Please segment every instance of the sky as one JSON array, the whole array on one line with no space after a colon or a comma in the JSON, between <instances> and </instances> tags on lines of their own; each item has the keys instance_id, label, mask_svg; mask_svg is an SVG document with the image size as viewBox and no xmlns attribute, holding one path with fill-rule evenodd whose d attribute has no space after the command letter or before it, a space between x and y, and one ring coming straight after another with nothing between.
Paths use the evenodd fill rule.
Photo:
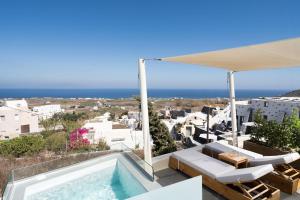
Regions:
<instances>
[{"instance_id":1,"label":"sky","mask_svg":"<svg viewBox=\"0 0 300 200\"><path fill-rule=\"evenodd\" d=\"M138 88L137 65L138 58L162 57L201 52L247 45L300 36L300 0L194 0L150 0L42 0L0 0L0 88L81 88ZM226 71L219 69L182 64L158 62L147 62L147 78L149 88L198 89L227 89ZM299 68L268 70L236 73L236 89L300 89L300 65Z\"/></svg>"}]
</instances>

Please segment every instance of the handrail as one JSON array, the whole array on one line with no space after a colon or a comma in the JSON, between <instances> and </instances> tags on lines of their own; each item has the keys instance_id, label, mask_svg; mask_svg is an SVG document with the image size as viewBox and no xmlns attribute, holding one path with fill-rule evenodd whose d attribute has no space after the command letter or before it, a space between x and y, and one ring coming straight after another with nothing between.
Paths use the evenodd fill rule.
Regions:
<instances>
[{"instance_id":1,"label":"handrail","mask_svg":"<svg viewBox=\"0 0 300 200\"><path fill-rule=\"evenodd\" d=\"M133 163L134 164L147 176L153 181L155 180L154 170L152 165L151 165L147 162L138 156L134 151L134 150L129 147L123 143L117 143L124 147L122 149L122 150L125 154Z\"/></svg>"},{"instance_id":2,"label":"handrail","mask_svg":"<svg viewBox=\"0 0 300 200\"><path fill-rule=\"evenodd\" d=\"M14 181L20 180L28 177L47 172L52 170L59 169L64 167L73 165L83 161L95 158L104 154L115 152L120 152L116 150L104 150L106 151L101 151L91 152L76 154L69 154L69 155L47 161L42 162L27 166L21 167L11 170L12 183L14 183Z\"/></svg>"}]
</instances>

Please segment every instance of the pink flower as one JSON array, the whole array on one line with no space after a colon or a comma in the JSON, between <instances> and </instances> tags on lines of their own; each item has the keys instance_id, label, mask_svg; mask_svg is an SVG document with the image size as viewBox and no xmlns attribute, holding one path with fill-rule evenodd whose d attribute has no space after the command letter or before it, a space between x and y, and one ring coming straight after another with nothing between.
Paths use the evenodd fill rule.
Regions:
<instances>
[{"instance_id":1,"label":"pink flower","mask_svg":"<svg viewBox=\"0 0 300 200\"><path fill-rule=\"evenodd\" d=\"M84 135L88 134L88 130L84 128L80 128L76 129L69 134L70 144L69 142L69 147L72 149L78 149L80 148L89 146L90 144L89 140L86 138L84 138Z\"/></svg>"}]
</instances>

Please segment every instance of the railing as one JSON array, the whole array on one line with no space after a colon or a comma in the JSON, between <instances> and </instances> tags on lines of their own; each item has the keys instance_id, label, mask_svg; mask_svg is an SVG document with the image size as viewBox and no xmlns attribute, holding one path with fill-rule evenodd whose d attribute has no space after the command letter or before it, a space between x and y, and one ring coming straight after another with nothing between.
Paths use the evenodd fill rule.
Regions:
<instances>
[{"instance_id":1,"label":"railing","mask_svg":"<svg viewBox=\"0 0 300 200\"><path fill-rule=\"evenodd\" d=\"M130 148L125 145L126 144L120 143L122 146L122 151L123 151L125 156L131 160L134 165L140 169L143 173L145 175L152 181L156 180L155 179L153 166L148 163L136 154L133 149Z\"/></svg>"},{"instance_id":2,"label":"railing","mask_svg":"<svg viewBox=\"0 0 300 200\"><path fill-rule=\"evenodd\" d=\"M45 173L53 170L58 169L79 163L83 161L89 160L95 158L112 153L116 152L120 152L122 151L115 148L112 150L100 151L94 152L80 153L70 154L62 157L39 163L19 168L12 170L9 176L8 177L7 182L2 194L1 194L0 195L0 200L1 200L1 195L2 195L3 199L4 200L8 199L9 196L11 192L12 187L15 181L17 181L23 179L43 173Z\"/></svg>"},{"instance_id":3,"label":"railing","mask_svg":"<svg viewBox=\"0 0 300 200\"><path fill-rule=\"evenodd\" d=\"M0 197L0 200L2 200L1 197L3 197L3 200L8 199L8 196L11 192L13 181L13 174L10 174L8 177L7 181L5 185L5 189L2 190L2 193Z\"/></svg>"},{"instance_id":4,"label":"railing","mask_svg":"<svg viewBox=\"0 0 300 200\"><path fill-rule=\"evenodd\" d=\"M140 169L143 174L153 181L154 179L154 172L153 167L141 158L134 153L134 151L122 143L112 144L111 150L83 153L72 154L59 158L28 166L19 168L12 170L7 182L6 187L2 195L3 200L8 199L8 195L10 194L11 187L14 183L16 181L47 172L72 165L88 160L95 158L112 153L117 152L122 152L134 165ZM1 195L0 198L1 200Z\"/></svg>"},{"instance_id":5,"label":"railing","mask_svg":"<svg viewBox=\"0 0 300 200\"><path fill-rule=\"evenodd\" d=\"M65 167L82 162L88 160L111 153L117 151L111 150L107 151L92 152L84 153L72 154L65 157L59 158L28 166L19 168L12 170L12 173L13 181L17 181L25 178L44 173L57 169Z\"/></svg>"}]
</instances>

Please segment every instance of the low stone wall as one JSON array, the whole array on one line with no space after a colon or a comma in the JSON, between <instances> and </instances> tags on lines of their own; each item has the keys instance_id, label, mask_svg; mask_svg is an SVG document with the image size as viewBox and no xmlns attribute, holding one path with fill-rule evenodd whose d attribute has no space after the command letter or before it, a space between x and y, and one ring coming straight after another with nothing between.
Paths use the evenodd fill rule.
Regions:
<instances>
[{"instance_id":1,"label":"low stone wall","mask_svg":"<svg viewBox=\"0 0 300 200\"><path fill-rule=\"evenodd\" d=\"M244 145L243 148L250 151L261 154L265 156L268 156L281 155L289 153L289 152L276 149L259 144L252 142L248 140L249 141L244 141ZM292 163L291 164L293 167L300 170L300 159Z\"/></svg>"}]
</instances>

